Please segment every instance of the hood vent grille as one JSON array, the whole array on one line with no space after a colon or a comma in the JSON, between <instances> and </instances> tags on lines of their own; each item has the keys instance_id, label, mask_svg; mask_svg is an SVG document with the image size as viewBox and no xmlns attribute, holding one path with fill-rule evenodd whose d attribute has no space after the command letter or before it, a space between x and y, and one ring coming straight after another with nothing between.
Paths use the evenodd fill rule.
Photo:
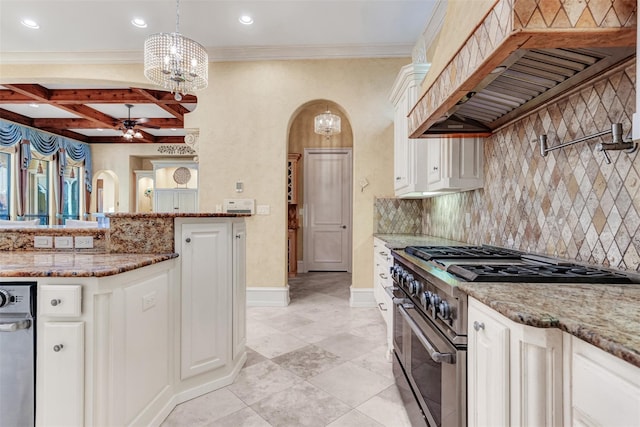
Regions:
<instances>
[{"instance_id":1,"label":"hood vent grille","mask_svg":"<svg viewBox=\"0 0 640 427\"><path fill-rule=\"evenodd\" d=\"M545 49L517 50L495 72L488 75L470 92L447 113L448 119L435 124L425 134L439 134L455 132L478 133L483 128L489 133L506 123L540 105L552 97L556 96L635 54L634 47L624 48L569 49ZM461 128L460 122L476 125Z\"/></svg>"}]
</instances>

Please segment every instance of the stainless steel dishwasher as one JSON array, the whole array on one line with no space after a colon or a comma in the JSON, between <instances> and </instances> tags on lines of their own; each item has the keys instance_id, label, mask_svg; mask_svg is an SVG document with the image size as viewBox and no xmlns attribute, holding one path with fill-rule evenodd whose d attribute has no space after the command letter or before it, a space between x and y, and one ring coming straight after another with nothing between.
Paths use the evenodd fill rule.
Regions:
<instances>
[{"instance_id":1,"label":"stainless steel dishwasher","mask_svg":"<svg viewBox=\"0 0 640 427\"><path fill-rule=\"evenodd\" d=\"M0 425L25 427L34 426L35 422L35 331L36 309L36 282L0 282Z\"/></svg>"}]
</instances>

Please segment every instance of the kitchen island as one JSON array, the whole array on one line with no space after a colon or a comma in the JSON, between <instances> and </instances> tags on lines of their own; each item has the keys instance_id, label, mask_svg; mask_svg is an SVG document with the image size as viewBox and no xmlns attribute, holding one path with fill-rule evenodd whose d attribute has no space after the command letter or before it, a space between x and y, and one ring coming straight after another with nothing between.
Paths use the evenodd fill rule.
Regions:
<instances>
[{"instance_id":1,"label":"kitchen island","mask_svg":"<svg viewBox=\"0 0 640 427\"><path fill-rule=\"evenodd\" d=\"M36 425L96 425L159 425L177 404L230 384L245 362L245 263L244 259L245 233L244 215L193 214L189 215L127 214L115 218L116 227L106 230L105 241L116 243L95 249L37 250L33 248L33 233L23 233L22 250L14 244L11 250L0 251L0 289L29 282L37 283L36 347ZM0 238L8 240L21 231L8 229ZM91 233L85 230L67 229L64 233L71 235ZM147 249L152 246L155 252L135 253L136 248ZM47 235L48 228L39 228L36 235ZM57 236L63 232L57 228L49 230ZM114 233L132 233L114 238ZM105 233L103 228L92 233Z\"/></svg>"}]
</instances>

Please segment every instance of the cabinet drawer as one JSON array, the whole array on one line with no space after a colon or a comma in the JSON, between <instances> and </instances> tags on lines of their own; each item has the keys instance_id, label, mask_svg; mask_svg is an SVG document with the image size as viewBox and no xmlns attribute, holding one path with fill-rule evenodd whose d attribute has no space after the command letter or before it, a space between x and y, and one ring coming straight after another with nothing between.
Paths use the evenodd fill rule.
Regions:
<instances>
[{"instance_id":1,"label":"cabinet drawer","mask_svg":"<svg viewBox=\"0 0 640 427\"><path fill-rule=\"evenodd\" d=\"M39 292L39 300L38 313L39 315L55 317L76 317L81 315L81 285L45 285L40 287Z\"/></svg>"}]
</instances>

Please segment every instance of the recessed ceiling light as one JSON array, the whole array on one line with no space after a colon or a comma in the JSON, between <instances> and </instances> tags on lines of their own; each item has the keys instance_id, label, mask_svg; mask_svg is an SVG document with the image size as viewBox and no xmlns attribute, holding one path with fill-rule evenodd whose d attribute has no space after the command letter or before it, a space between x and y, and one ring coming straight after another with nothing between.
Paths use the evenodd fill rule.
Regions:
<instances>
[{"instance_id":1,"label":"recessed ceiling light","mask_svg":"<svg viewBox=\"0 0 640 427\"><path fill-rule=\"evenodd\" d=\"M177 129L175 128L171 128L171 131L177 131Z\"/></svg>"},{"instance_id":2,"label":"recessed ceiling light","mask_svg":"<svg viewBox=\"0 0 640 427\"><path fill-rule=\"evenodd\" d=\"M102 132L104 130L102 128L98 128L96 129L98 132Z\"/></svg>"},{"instance_id":3,"label":"recessed ceiling light","mask_svg":"<svg viewBox=\"0 0 640 427\"><path fill-rule=\"evenodd\" d=\"M239 18L239 22L245 25L250 25L254 22L252 17L248 15L243 15Z\"/></svg>"},{"instance_id":4,"label":"recessed ceiling light","mask_svg":"<svg viewBox=\"0 0 640 427\"><path fill-rule=\"evenodd\" d=\"M32 29L38 29L40 28L39 24L35 21L31 19L27 18L26 18L21 21L21 23L26 27Z\"/></svg>"},{"instance_id":5,"label":"recessed ceiling light","mask_svg":"<svg viewBox=\"0 0 640 427\"><path fill-rule=\"evenodd\" d=\"M34 108L39 108L39 105L35 103L31 103L30 102L29 107Z\"/></svg>"},{"instance_id":6,"label":"recessed ceiling light","mask_svg":"<svg viewBox=\"0 0 640 427\"><path fill-rule=\"evenodd\" d=\"M147 26L147 24L144 19L140 18L135 18L131 21L132 25L133 25L138 28L146 28Z\"/></svg>"}]
</instances>

